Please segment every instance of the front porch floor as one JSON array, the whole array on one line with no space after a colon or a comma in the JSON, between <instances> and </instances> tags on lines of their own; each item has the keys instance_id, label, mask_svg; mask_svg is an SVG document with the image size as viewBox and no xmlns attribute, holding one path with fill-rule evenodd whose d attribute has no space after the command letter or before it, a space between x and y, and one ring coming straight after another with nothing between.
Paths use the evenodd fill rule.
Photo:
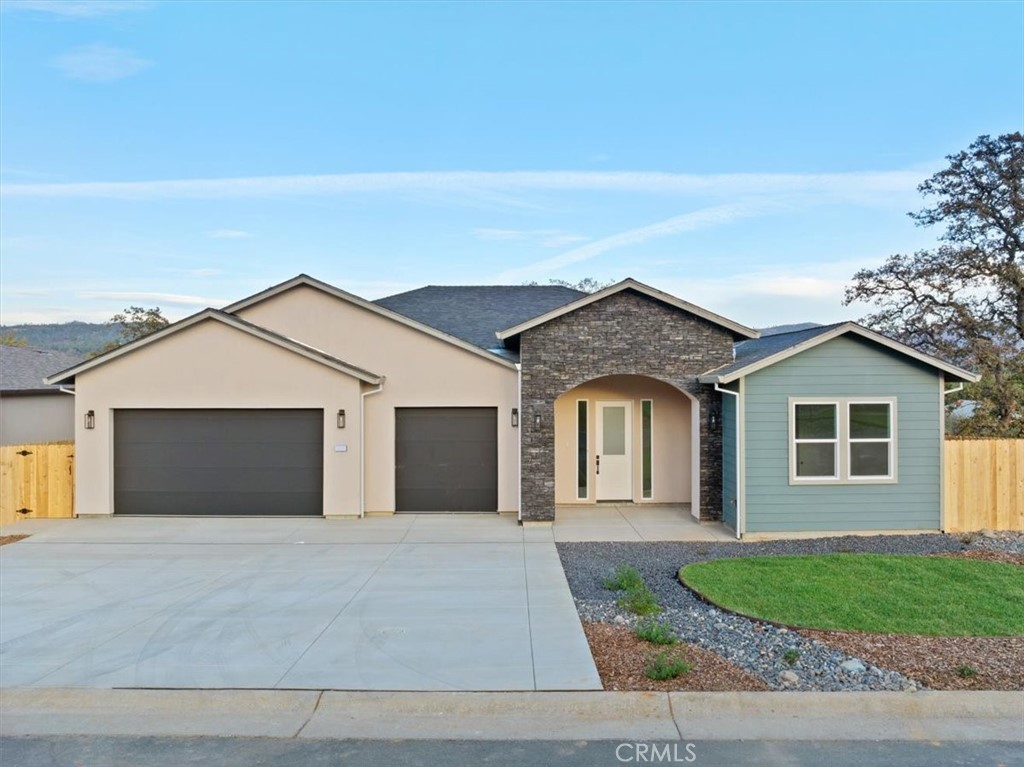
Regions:
<instances>
[{"instance_id":1,"label":"front porch floor","mask_svg":"<svg viewBox=\"0 0 1024 767\"><path fill-rule=\"evenodd\" d=\"M698 522L691 514L689 504L602 504L595 506L557 506L553 529L555 542L595 541L736 541L735 534L720 522Z\"/></svg>"}]
</instances>

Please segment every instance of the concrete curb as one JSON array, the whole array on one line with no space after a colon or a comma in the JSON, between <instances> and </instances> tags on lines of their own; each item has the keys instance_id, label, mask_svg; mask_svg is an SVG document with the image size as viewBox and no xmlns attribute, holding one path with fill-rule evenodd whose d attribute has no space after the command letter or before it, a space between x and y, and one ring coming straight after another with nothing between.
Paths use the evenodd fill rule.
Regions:
<instances>
[{"instance_id":1,"label":"concrete curb","mask_svg":"<svg viewBox=\"0 0 1024 767\"><path fill-rule=\"evenodd\" d=\"M234 736L327 739L598 740L644 741L659 740L851 740L1024 741L1024 692L813 693L664 693L618 692L434 693L254 690L120 690L16 688L0 693L0 734L7 736Z\"/></svg>"}]
</instances>

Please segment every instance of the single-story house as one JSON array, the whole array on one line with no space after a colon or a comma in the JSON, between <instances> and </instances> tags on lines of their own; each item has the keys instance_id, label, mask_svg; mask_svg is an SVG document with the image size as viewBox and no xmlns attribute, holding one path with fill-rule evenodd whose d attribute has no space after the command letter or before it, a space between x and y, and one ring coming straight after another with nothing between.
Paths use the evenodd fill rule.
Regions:
<instances>
[{"instance_id":1,"label":"single-story house","mask_svg":"<svg viewBox=\"0 0 1024 767\"><path fill-rule=\"evenodd\" d=\"M44 384L44 378L77 363L81 357L69 353L22 347L0 345L0 445L38 444L47 442L70 441L74 439L74 399L67 390L62 391L61 386Z\"/></svg>"},{"instance_id":2,"label":"single-story house","mask_svg":"<svg viewBox=\"0 0 1024 767\"><path fill-rule=\"evenodd\" d=\"M47 382L76 388L77 514L360 516L373 513L482 511L516 513L524 523L552 522L559 506L615 503L687 505L699 520L722 519L737 532L942 529L943 397L948 386L977 379L975 375L851 323L761 337L758 331L629 278L590 295L559 286L430 286L371 302L303 274L222 309L210 309L51 377Z\"/></svg>"}]
</instances>

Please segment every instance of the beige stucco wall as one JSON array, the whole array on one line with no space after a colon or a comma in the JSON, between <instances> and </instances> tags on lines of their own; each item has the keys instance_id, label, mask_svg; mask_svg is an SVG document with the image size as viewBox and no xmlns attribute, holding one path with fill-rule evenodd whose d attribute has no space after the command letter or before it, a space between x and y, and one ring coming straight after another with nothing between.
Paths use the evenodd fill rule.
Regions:
<instances>
[{"instance_id":1,"label":"beige stucco wall","mask_svg":"<svg viewBox=\"0 0 1024 767\"><path fill-rule=\"evenodd\" d=\"M555 495L557 504L594 504L594 498L597 401L633 401L632 425L633 501L639 503L690 503L692 490L691 403L685 395L670 385L647 377L618 375L600 378L577 387L559 397L555 403L555 468L556 480ZM576 409L578 400L588 400L588 427L589 499L577 499L577 428ZM653 498L642 499L641 402L644 398L653 400L652 484Z\"/></svg>"},{"instance_id":2,"label":"beige stucco wall","mask_svg":"<svg viewBox=\"0 0 1024 767\"><path fill-rule=\"evenodd\" d=\"M74 440L74 397L66 393L54 393L52 394L24 394L0 396L0 444L6 445L28 444Z\"/></svg>"},{"instance_id":3,"label":"beige stucco wall","mask_svg":"<svg viewBox=\"0 0 1024 767\"><path fill-rule=\"evenodd\" d=\"M386 377L382 392L365 397L366 512L395 511L395 407L498 407L498 510L518 511L518 429L511 427L511 409L518 406L518 371L308 286L300 286L237 312L240 317L323 350L349 363Z\"/></svg>"},{"instance_id":4,"label":"beige stucco wall","mask_svg":"<svg viewBox=\"0 0 1024 767\"><path fill-rule=\"evenodd\" d=\"M311 408L324 409L324 507L326 516L359 514L359 380L214 320L206 320L153 344L145 346L77 376L75 401L76 455L76 514L113 514L113 438L114 411L121 408ZM84 429L84 413L95 410L95 429ZM346 409L346 429L336 427L336 411ZM348 452L335 452L335 444L347 444Z\"/></svg>"}]
</instances>

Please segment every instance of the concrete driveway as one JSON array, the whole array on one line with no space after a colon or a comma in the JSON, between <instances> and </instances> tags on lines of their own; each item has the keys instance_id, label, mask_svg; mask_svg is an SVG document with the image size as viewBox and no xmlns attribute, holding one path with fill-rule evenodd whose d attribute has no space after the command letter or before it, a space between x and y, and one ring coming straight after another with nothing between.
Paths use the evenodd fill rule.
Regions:
<instances>
[{"instance_id":1,"label":"concrete driveway","mask_svg":"<svg viewBox=\"0 0 1024 767\"><path fill-rule=\"evenodd\" d=\"M520 528L512 518L489 515L398 515L350 521L315 519L164 519L118 518L23 522L4 532L33 533L28 540L0 547L0 687L260 688L387 690L600 690L600 684L549 529Z\"/></svg>"}]
</instances>

